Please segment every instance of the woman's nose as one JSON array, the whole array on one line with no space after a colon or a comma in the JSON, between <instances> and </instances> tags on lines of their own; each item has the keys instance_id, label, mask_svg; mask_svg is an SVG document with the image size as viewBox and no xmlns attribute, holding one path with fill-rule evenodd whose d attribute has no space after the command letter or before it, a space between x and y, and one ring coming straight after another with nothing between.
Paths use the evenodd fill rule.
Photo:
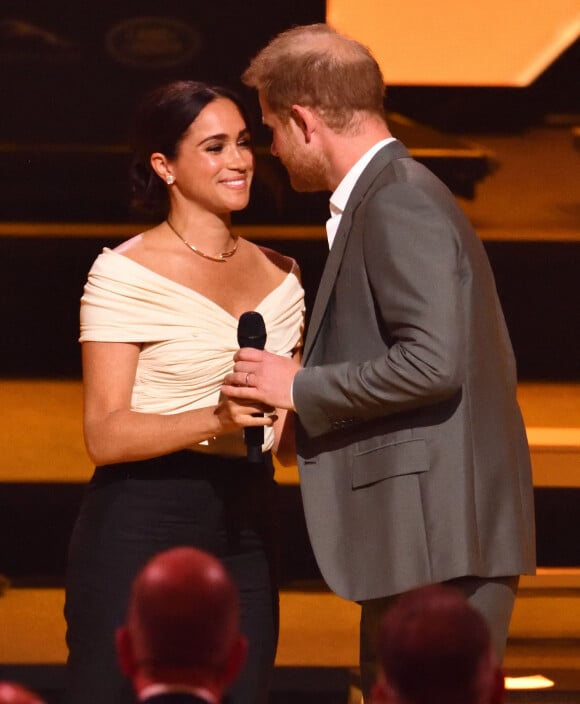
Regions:
<instances>
[{"instance_id":1,"label":"woman's nose","mask_svg":"<svg viewBox=\"0 0 580 704\"><path fill-rule=\"evenodd\" d=\"M247 150L243 150L236 146L234 146L230 153L230 164L236 168L241 169L246 169L251 161L251 157L246 154Z\"/></svg>"}]
</instances>

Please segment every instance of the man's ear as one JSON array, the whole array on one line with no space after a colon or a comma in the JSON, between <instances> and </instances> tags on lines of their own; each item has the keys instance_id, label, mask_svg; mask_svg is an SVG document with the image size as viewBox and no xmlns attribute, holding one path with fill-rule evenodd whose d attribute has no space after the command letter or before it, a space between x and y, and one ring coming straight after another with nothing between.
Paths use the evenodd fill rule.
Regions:
<instances>
[{"instance_id":1,"label":"man's ear","mask_svg":"<svg viewBox=\"0 0 580 704\"><path fill-rule=\"evenodd\" d=\"M397 704L398 701L394 691L390 686L382 670L379 670L376 681L371 690L370 704Z\"/></svg>"},{"instance_id":2,"label":"man's ear","mask_svg":"<svg viewBox=\"0 0 580 704\"><path fill-rule=\"evenodd\" d=\"M318 119L315 113L309 108L296 104L292 106L291 114L291 118L302 132L307 143L311 142L312 135L317 128Z\"/></svg>"},{"instance_id":3,"label":"man's ear","mask_svg":"<svg viewBox=\"0 0 580 704\"><path fill-rule=\"evenodd\" d=\"M497 666L494 673L494 678L492 686L492 695L489 700L494 704L504 704L505 700L505 676L503 670L500 666Z\"/></svg>"},{"instance_id":4,"label":"man's ear","mask_svg":"<svg viewBox=\"0 0 580 704\"><path fill-rule=\"evenodd\" d=\"M115 634L115 642L117 654L117 658L121 672L127 677L131 678L135 671L135 663L133 655L133 650L130 635L126 626L117 627Z\"/></svg>"},{"instance_id":5,"label":"man's ear","mask_svg":"<svg viewBox=\"0 0 580 704\"><path fill-rule=\"evenodd\" d=\"M227 660L224 675L226 685L232 684L237 678L246 660L248 651L248 642L245 636L239 635L232 646L230 653Z\"/></svg>"}]
</instances>

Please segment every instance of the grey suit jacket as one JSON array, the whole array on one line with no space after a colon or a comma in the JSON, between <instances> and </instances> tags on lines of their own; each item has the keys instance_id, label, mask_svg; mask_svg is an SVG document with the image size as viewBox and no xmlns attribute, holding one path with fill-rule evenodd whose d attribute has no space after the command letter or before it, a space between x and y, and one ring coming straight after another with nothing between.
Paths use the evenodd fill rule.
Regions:
<instances>
[{"instance_id":1,"label":"grey suit jacket","mask_svg":"<svg viewBox=\"0 0 580 704\"><path fill-rule=\"evenodd\" d=\"M321 280L306 337L302 370L294 380L294 399L299 419L297 437L301 485L309 536L324 579L338 595L358 601L399 593L418 585L468 575L493 577L535 572L535 544L531 469L525 431L516 397L516 367L492 273L483 246L449 191L431 172L413 160L399 141L381 148L358 180L347 205Z\"/></svg>"}]
</instances>

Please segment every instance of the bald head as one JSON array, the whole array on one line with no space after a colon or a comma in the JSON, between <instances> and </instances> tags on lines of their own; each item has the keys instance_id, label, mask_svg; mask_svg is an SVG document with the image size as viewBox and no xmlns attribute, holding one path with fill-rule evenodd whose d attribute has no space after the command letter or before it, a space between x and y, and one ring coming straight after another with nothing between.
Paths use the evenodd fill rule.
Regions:
<instances>
[{"instance_id":1,"label":"bald head","mask_svg":"<svg viewBox=\"0 0 580 704\"><path fill-rule=\"evenodd\" d=\"M193 548L179 547L162 553L153 558L143 569L134 582L129 607L127 626L133 645L133 654L136 662L159 666L214 668L222 667L239 635L239 601L236 587L221 562L209 554Z\"/></svg>"},{"instance_id":2,"label":"bald head","mask_svg":"<svg viewBox=\"0 0 580 704\"><path fill-rule=\"evenodd\" d=\"M395 695L391 700L401 704L488 704L502 702L503 677L492 650L488 628L482 616L471 607L461 592L453 588L441 585L431 585L403 594L385 616L382 625L379 644L380 660L387 685Z\"/></svg>"},{"instance_id":3,"label":"bald head","mask_svg":"<svg viewBox=\"0 0 580 704\"><path fill-rule=\"evenodd\" d=\"M35 693L21 685L10 681L0 681L0 704L44 704L44 701Z\"/></svg>"}]
</instances>

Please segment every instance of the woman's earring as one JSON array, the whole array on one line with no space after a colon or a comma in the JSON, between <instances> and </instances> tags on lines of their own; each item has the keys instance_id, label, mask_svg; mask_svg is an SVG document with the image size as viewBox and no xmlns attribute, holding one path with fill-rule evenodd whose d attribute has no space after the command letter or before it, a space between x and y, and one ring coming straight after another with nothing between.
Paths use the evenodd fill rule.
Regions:
<instances>
[{"instance_id":1,"label":"woman's earring","mask_svg":"<svg viewBox=\"0 0 580 704\"><path fill-rule=\"evenodd\" d=\"M173 175L172 174L168 174L166 178L166 181L167 185L171 185L174 183L175 179Z\"/></svg>"}]
</instances>

